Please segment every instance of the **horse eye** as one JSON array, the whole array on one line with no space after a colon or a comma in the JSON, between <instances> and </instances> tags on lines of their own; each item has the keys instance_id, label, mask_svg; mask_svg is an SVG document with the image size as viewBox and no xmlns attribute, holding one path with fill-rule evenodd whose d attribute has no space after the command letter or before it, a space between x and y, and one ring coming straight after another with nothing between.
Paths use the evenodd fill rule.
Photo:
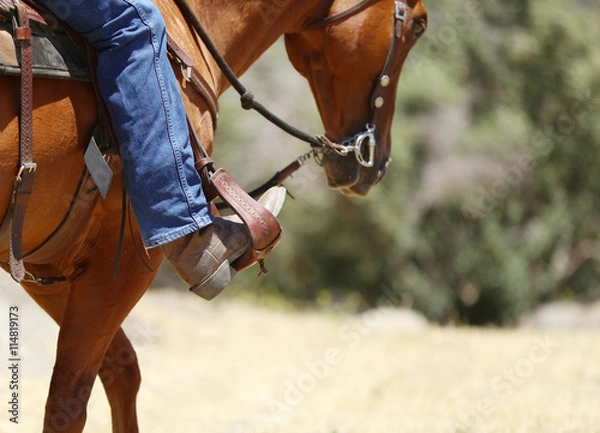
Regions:
<instances>
[{"instance_id":1,"label":"horse eye","mask_svg":"<svg viewBox=\"0 0 600 433\"><path fill-rule=\"evenodd\" d=\"M424 20L414 21L412 28L413 38L418 38L422 36L426 30L427 29L427 25L425 21Z\"/></svg>"}]
</instances>

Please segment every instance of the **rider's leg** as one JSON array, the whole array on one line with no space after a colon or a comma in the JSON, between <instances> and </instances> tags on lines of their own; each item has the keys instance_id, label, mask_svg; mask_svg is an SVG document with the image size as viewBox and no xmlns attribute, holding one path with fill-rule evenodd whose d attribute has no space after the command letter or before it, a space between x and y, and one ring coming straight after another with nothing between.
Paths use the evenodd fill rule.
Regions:
<instances>
[{"instance_id":1,"label":"rider's leg","mask_svg":"<svg viewBox=\"0 0 600 433\"><path fill-rule=\"evenodd\" d=\"M194 166L194 157L189 141L186 116L179 88L166 53L166 33L164 20L151 0L113 0L93 1L71 0L38 0L86 38L96 50L98 67L96 72L99 89L107 104L116 137L119 142L125 182L144 242L147 248L162 246L170 263L184 280L193 287L207 283L224 287L231 277L228 265L247 250L250 240L242 224L212 217L201 187L201 180Z\"/></svg>"},{"instance_id":2,"label":"rider's leg","mask_svg":"<svg viewBox=\"0 0 600 433\"><path fill-rule=\"evenodd\" d=\"M189 142L185 111L178 86L166 53L164 20L151 0L110 0L96 1L68 0L41 0L41 2L88 40L95 49L97 57L97 82L101 93L106 102L120 148L125 181L146 247L154 247L184 236L210 224L212 220L201 186L201 180L194 167L193 155Z\"/></svg>"}]
</instances>

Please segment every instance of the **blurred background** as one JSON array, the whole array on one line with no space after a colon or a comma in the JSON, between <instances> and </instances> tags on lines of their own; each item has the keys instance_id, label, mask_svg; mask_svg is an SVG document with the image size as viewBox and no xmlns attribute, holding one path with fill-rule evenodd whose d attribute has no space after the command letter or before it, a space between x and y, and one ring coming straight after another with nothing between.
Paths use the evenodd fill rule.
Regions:
<instances>
[{"instance_id":1,"label":"blurred background","mask_svg":"<svg viewBox=\"0 0 600 433\"><path fill-rule=\"evenodd\" d=\"M348 198L328 189L321 168L312 161L285 183L295 200L289 199L279 217L286 233L267 263L269 274L259 277L257 266L238 275L218 300L208 303L187 292L187 287L165 265L153 286L171 290L153 290L141 300L123 325L139 356L143 379L138 405L142 432L209 431L220 433L258 433L279 432L344 433L361 432L600 433L599 396L600 262L600 114L600 2L596 0L423 0L429 12L429 29L407 58L398 90L391 165L386 178L366 198ZM215 160L248 189L256 187L306 150L307 146L280 132L254 113L243 112L233 91L222 97ZM55 354L57 327L6 274L0 277L0 312L19 305L23 362L21 419L19 426L0 416L0 431L39 432ZM315 134L323 131L308 85L291 67L281 40L242 79L258 99L286 120ZM96 386L89 405L86 432L110 431L109 409L101 386ZM568 319L529 329L524 318L542 305L576 305ZM435 324L511 326L524 323L517 332L484 328L440 327ZM8 330L0 331L0 359L8 360ZM9 402L8 376L0 375L0 401ZM573 328L577 320L590 322Z\"/></svg>"},{"instance_id":2,"label":"blurred background","mask_svg":"<svg viewBox=\"0 0 600 433\"><path fill-rule=\"evenodd\" d=\"M600 4L595 0L528 0L480 1L441 0L424 2L429 14L429 30L409 55L399 84L393 138L393 160L386 177L366 198L348 198L328 189L320 168L312 161L285 184L296 199L287 201L280 218L286 234L267 264L270 273L259 278L255 268L238 275L225 296L299 308L331 308L354 312L382 305L409 307L422 313L431 321L441 323L512 325L535 306L558 299L589 303L600 299L600 178L598 167L600 160ZM241 111L236 95L230 91L224 96L214 159L247 188L256 187L308 148L253 114ZM259 100L285 119L315 134L323 130L307 84L290 66L281 40L242 79ZM158 278L156 286L174 283L168 268Z\"/></svg>"}]
</instances>

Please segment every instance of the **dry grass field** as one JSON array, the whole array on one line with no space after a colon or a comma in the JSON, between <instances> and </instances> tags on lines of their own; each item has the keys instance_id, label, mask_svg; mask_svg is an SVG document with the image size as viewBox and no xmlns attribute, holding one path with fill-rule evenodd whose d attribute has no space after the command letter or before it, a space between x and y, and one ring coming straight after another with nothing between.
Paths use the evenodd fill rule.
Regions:
<instances>
[{"instance_id":1,"label":"dry grass field","mask_svg":"<svg viewBox=\"0 0 600 433\"><path fill-rule=\"evenodd\" d=\"M141 360L143 383L139 398L141 433L199 432L222 433L550 433L600 433L600 334L594 329L562 330L532 329L513 330L445 328L428 325L416 314L401 310L379 310L356 316L329 313L274 311L229 300L207 303L181 289L149 291L125 323ZM22 366L20 375L21 395L19 424L9 423L8 406L7 344L8 330L5 324L0 327L0 407L0 433L40 433L44 401L50 376L57 329L23 293L3 275L0 284L0 314L7 317L9 305L19 305ZM88 433L110 432L108 408L100 386L96 386L89 407Z\"/></svg>"}]
</instances>

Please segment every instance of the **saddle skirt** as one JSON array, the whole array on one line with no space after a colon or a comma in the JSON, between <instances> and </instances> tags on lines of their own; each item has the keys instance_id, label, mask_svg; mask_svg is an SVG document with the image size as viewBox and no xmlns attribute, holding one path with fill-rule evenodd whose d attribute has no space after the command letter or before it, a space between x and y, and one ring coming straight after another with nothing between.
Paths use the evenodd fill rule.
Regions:
<instances>
[{"instance_id":1,"label":"saddle skirt","mask_svg":"<svg viewBox=\"0 0 600 433\"><path fill-rule=\"evenodd\" d=\"M32 9L30 24L32 32L33 77L77 80L90 82L92 80L85 45L80 41L75 41L76 35L69 33L50 16L41 15ZM13 24L13 10L11 0L0 0L0 75L13 75L17 76L21 74L21 59L15 43Z\"/></svg>"}]
</instances>

